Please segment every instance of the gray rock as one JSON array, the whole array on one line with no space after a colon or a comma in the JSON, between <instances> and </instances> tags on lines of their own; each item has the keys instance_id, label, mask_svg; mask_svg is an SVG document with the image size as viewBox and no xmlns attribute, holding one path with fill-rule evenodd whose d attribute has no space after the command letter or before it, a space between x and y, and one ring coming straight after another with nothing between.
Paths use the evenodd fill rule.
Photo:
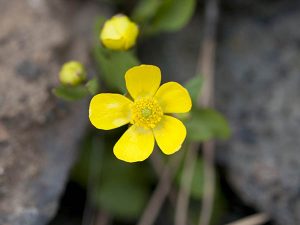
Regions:
<instances>
[{"instance_id":1,"label":"gray rock","mask_svg":"<svg viewBox=\"0 0 300 225\"><path fill-rule=\"evenodd\" d=\"M299 128L300 122L300 31L300 5L281 1L281 8L273 7L271 2L264 16L254 12L246 14L235 12L234 16L224 13L222 18L220 40L218 52L217 75L216 81L217 105L228 117L233 130L233 136L226 147L218 149L218 158L225 166L231 182L234 188L247 203L270 214L279 225L295 225L300 224L300 210L299 206L300 198L300 157L299 153L300 139L300 132Z\"/></svg>"},{"instance_id":2,"label":"gray rock","mask_svg":"<svg viewBox=\"0 0 300 225\"><path fill-rule=\"evenodd\" d=\"M88 3L84 5L76 1L71 2L38 0L14 0L0 2L0 143L0 225L44 225L52 218L56 211L60 197L64 189L69 170L76 156L80 140L84 133L87 123L87 104L83 101L76 103L66 103L59 100L51 94L51 89L58 84L57 74L62 63L68 60L77 59L84 63L88 61L90 45L92 44L93 27L96 16L100 13L106 12L105 8L100 9L95 5Z\"/></svg>"}]
</instances>

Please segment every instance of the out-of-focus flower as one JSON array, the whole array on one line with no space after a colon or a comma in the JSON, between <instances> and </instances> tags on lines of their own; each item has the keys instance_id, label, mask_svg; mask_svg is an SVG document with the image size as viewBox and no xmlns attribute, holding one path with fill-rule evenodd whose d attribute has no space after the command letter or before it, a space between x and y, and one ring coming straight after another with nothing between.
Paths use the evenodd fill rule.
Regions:
<instances>
[{"instance_id":1,"label":"out-of-focus flower","mask_svg":"<svg viewBox=\"0 0 300 225\"><path fill-rule=\"evenodd\" d=\"M186 129L183 123L179 120L171 115L171 113L185 113L190 111L192 105L190 96L187 90L179 84L175 82L169 82L160 86L161 78L161 73L158 67L151 65L142 65L133 67L126 72L125 76L126 86L130 96L128 98L121 94L102 93L94 96L90 103L89 114L89 118L92 124L98 129L109 130L122 126L126 124L130 124L128 129L117 142L114 147L114 154L121 160L129 162L133 162L142 161L148 158L154 149L155 140L162 151L166 154L172 154L179 150L186 136Z\"/></svg>"},{"instance_id":2,"label":"out-of-focus flower","mask_svg":"<svg viewBox=\"0 0 300 225\"><path fill-rule=\"evenodd\" d=\"M84 81L86 80L86 70L84 66L79 62L75 61L70 61L62 65L59 75L60 82L65 85L70 85L75 86L80 84Z\"/></svg>"},{"instance_id":3,"label":"out-of-focus flower","mask_svg":"<svg viewBox=\"0 0 300 225\"><path fill-rule=\"evenodd\" d=\"M136 41L139 31L138 26L133 22L126 16L121 14L114 16L110 19L106 21L100 34L100 39L104 46L107 48L114 50L126 50L130 48L135 45Z\"/></svg>"}]
</instances>

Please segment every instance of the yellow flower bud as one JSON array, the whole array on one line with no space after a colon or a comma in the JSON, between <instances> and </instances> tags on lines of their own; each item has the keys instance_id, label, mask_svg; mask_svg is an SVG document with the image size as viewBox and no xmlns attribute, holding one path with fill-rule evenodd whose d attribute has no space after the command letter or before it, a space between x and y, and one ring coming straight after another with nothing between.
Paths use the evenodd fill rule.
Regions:
<instances>
[{"instance_id":1,"label":"yellow flower bud","mask_svg":"<svg viewBox=\"0 0 300 225\"><path fill-rule=\"evenodd\" d=\"M86 70L84 66L79 62L75 61L71 61L66 63L62 66L62 67L59 74L59 77L62 84L75 86L83 82L86 78Z\"/></svg>"},{"instance_id":2,"label":"yellow flower bud","mask_svg":"<svg viewBox=\"0 0 300 225\"><path fill-rule=\"evenodd\" d=\"M106 21L102 30L100 34L100 39L104 46L107 48L115 50L126 50L130 48L135 45L137 36L138 36L139 31L138 26L127 17L127 16L119 14L114 16L110 19Z\"/></svg>"}]
</instances>

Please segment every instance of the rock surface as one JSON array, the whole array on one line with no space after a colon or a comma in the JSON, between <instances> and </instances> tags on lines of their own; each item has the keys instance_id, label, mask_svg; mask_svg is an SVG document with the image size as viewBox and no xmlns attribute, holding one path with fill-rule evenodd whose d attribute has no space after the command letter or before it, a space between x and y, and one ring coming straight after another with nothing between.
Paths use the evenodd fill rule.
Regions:
<instances>
[{"instance_id":1,"label":"rock surface","mask_svg":"<svg viewBox=\"0 0 300 225\"><path fill-rule=\"evenodd\" d=\"M221 25L220 40L218 54L216 92L217 90L217 105L228 117L233 130L233 135L225 149L220 148L218 152L220 158L225 165L232 184L241 197L249 204L268 213L280 225L295 225L300 224L300 157L299 153L300 139L300 132L299 128L300 122L300 41L300 3L292 2L277 1L276 4L270 3L266 6L256 2L255 8L261 8L260 12L249 8L247 13L243 10L237 10L223 15Z\"/></svg>"},{"instance_id":2,"label":"rock surface","mask_svg":"<svg viewBox=\"0 0 300 225\"><path fill-rule=\"evenodd\" d=\"M84 6L75 1L70 2L38 0L14 0L0 2L0 143L0 225L39 225L46 224L56 211L58 202L66 181L69 170L76 156L79 142L85 130L87 122L87 111L86 102L68 104L57 99L51 93L51 89L58 84L57 75L61 64L68 60L75 59L87 62L93 26L95 17L106 10L85 2Z\"/></svg>"}]
</instances>

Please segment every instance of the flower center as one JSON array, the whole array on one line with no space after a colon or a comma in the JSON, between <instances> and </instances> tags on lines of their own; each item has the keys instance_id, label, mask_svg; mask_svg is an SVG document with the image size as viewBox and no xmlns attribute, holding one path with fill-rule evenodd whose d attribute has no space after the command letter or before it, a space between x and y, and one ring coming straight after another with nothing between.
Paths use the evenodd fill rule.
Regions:
<instances>
[{"instance_id":1,"label":"flower center","mask_svg":"<svg viewBox=\"0 0 300 225\"><path fill-rule=\"evenodd\" d=\"M132 106L132 121L133 123L146 128L154 128L156 125L161 119L163 115L163 112L157 101L153 98L151 98L145 97L147 98L142 98L135 101Z\"/></svg>"}]
</instances>

